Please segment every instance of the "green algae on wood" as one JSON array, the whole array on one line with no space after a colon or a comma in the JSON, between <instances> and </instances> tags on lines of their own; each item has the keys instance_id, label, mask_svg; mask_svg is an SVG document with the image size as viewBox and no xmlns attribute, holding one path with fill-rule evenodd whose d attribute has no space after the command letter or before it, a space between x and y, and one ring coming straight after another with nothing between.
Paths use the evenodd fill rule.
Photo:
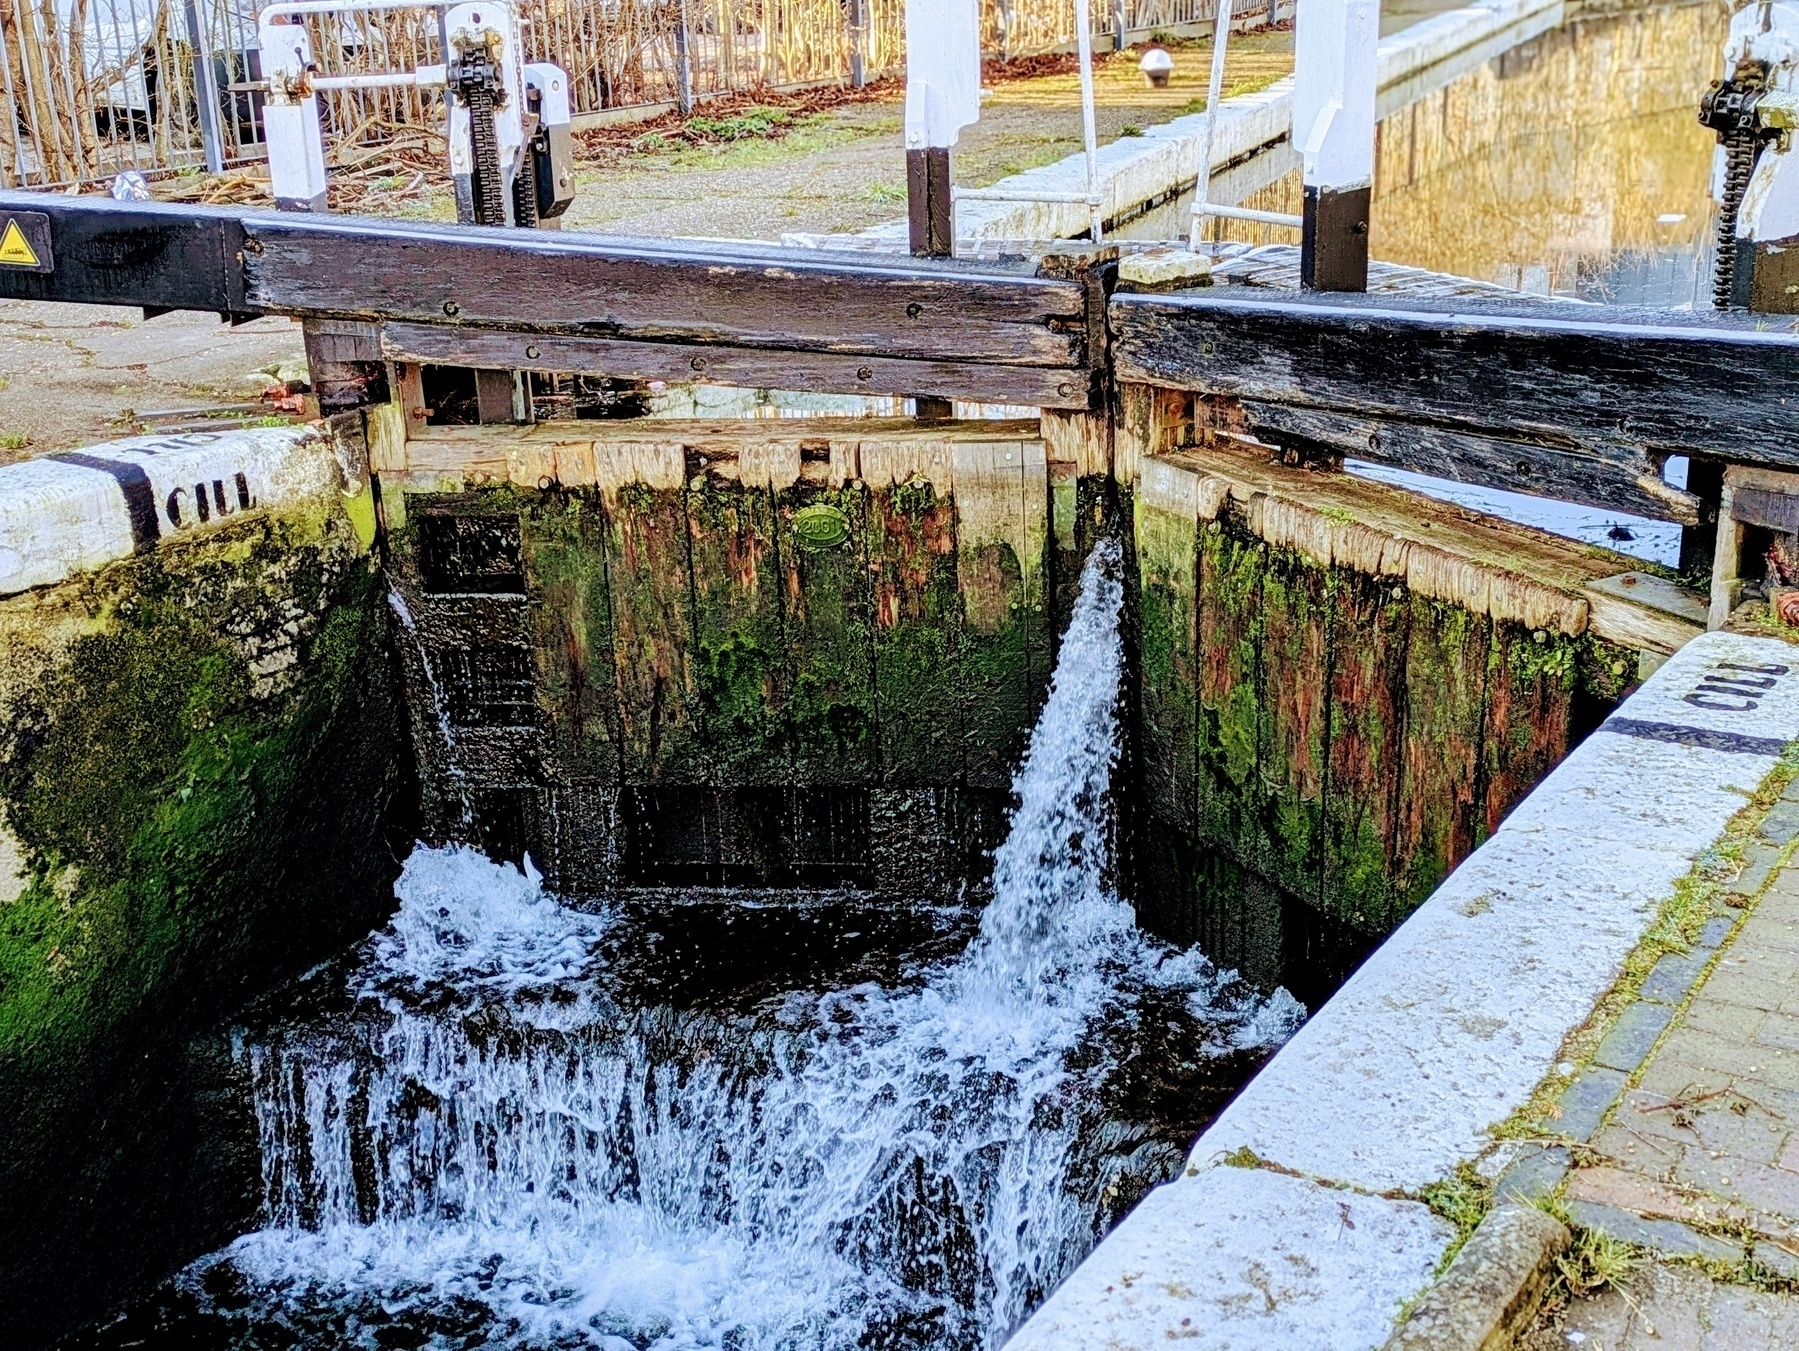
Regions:
<instances>
[{"instance_id":1,"label":"green algae on wood","mask_svg":"<svg viewBox=\"0 0 1799 1351\"><path fill-rule=\"evenodd\" d=\"M1142 761L1147 808L1158 821L1186 832L1331 917L1370 933L1387 931L1420 904L1568 748L1576 698L1614 701L1623 690L1623 656L1598 639L1501 623L1414 593L1397 581L1330 565L1261 540L1231 511L1197 528L1194 582L1185 581L1185 515L1137 505ZM1180 646L1187 612L1195 614L1197 672L1189 677ZM1192 813L1179 771L1192 754L1196 767Z\"/></svg>"},{"instance_id":2,"label":"green algae on wood","mask_svg":"<svg viewBox=\"0 0 1799 1351\"><path fill-rule=\"evenodd\" d=\"M870 491L867 542L873 593L875 695L879 727L882 782L897 787L950 786L963 781L964 712L958 693L961 629L955 499L937 492L930 480L920 477L889 488Z\"/></svg>"},{"instance_id":3,"label":"green algae on wood","mask_svg":"<svg viewBox=\"0 0 1799 1351\"><path fill-rule=\"evenodd\" d=\"M597 493L545 494L526 503L522 527L523 561L532 602L531 617L538 681L537 691L557 756L567 776L611 784L619 781L622 761L620 708L615 660L605 508Z\"/></svg>"}]
</instances>

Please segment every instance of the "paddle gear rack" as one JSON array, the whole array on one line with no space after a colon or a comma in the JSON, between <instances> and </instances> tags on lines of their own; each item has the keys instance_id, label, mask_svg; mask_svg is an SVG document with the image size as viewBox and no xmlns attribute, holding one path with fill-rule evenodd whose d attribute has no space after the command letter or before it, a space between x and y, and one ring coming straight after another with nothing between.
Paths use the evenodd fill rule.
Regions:
<instances>
[{"instance_id":1,"label":"paddle gear rack","mask_svg":"<svg viewBox=\"0 0 1799 1351\"><path fill-rule=\"evenodd\" d=\"M314 61L307 19L312 15L424 9L414 0L280 0L260 11L257 18L267 76L264 118L272 187L281 209L326 211L326 171L318 94L339 91L409 87L445 90L450 171L455 182L459 219L467 224L546 226L558 218L574 198L567 74L551 63L523 63L520 27L512 0L470 0L448 6L438 27L447 61L410 70L326 76Z\"/></svg>"}]
</instances>

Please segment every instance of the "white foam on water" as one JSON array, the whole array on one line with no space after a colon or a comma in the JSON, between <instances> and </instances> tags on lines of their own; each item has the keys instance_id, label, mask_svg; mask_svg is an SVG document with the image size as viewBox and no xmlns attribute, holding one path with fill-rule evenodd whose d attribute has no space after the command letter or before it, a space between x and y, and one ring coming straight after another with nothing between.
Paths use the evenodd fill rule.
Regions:
<instances>
[{"instance_id":1,"label":"white foam on water","mask_svg":"<svg viewBox=\"0 0 1799 1351\"><path fill-rule=\"evenodd\" d=\"M869 983L823 993L796 991L761 1018L627 1005L608 992L599 944L620 920L567 910L529 877L463 849L415 850L396 889L402 905L349 980L354 1017L281 1028L246 1045L261 1139L268 1225L191 1268L186 1280L206 1304L222 1263L247 1285L258 1315L337 1345L365 1345L391 1319L431 1329L432 1345L763 1348L928 1345L996 1346L1093 1245L1109 1188L1130 1182L1131 1153L1101 1105L1106 1056L1074 1055L1105 1016L1128 1016L1138 992L1168 991L1213 1030L1201 1056L1279 1043L1304 1014L1288 994L1256 998L1196 952L1175 953L1138 933L1130 907L1108 889L1107 794L1116 757L1122 596L1118 545L1106 543L1090 559L1044 710L1013 786L1019 803L995 860L994 897L968 950L897 989Z\"/></svg>"}]
</instances>

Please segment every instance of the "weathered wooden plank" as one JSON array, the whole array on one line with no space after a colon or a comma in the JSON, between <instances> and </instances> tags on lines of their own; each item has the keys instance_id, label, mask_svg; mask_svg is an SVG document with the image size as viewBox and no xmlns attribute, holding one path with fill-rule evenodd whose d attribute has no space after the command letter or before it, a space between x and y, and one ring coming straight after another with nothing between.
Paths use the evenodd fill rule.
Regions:
<instances>
[{"instance_id":1,"label":"weathered wooden plank","mask_svg":"<svg viewBox=\"0 0 1799 1351\"><path fill-rule=\"evenodd\" d=\"M1476 845L1497 829L1507 812L1567 753L1569 740L1572 702L1579 675L1580 643L1540 630L1527 630L1515 625L1494 626L1488 665L1482 775L1484 793Z\"/></svg>"},{"instance_id":2,"label":"weathered wooden plank","mask_svg":"<svg viewBox=\"0 0 1799 1351\"><path fill-rule=\"evenodd\" d=\"M780 551L789 663L794 674L786 705L792 769L798 782L821 785L872 786L879 781L879 738L874 689L874 643L868 551L868 490L856 484L833 488L804 477L778 497ZM846 523L841 543L807 545L795 528L796 515L809 508L827 508L841 513Z\"/></svg>"},{"instance_id":3,"label":"weathered wooden plank","mask_svg":"<svg viewBox=\"0 0 1799 1351\"><path fill-rule=\"evenodd\" d=\"M837 253L726 241L686 241L583 235L11 193L0 193L0 205L47 214L55 247L55 271L0 270L0 297L218 311L222 314L457 322L602 338L633 338L960 362L1079 368L1104 360L1094 339L1104 294L1081 277L1037 276L1033 265Z\"/></svg>"},{"instance_id":4,"label":"weathered wooden plank","mask_svg":"<svg viewBox=\"0 0 1799 1351\"><path fill-rule=\"evenodd\" d=\"M1630 310L1608 307L1510 306L1463 300L1437 306L1411 298L1386 304L1372 297L1301 296L1271 299L1200 293L1175 297L1118 295L1109 304L1117 378L1271 403L1439 425L1450 430L1560 444L1613 463L1632 482L1644 454L1705 454L1778 465L1799 464L1799 333L1746 316Z\"/></svg>"},{"instance_id":5,"label":"weathered wooden plank","mask_svg":"<svg viewBox=\"0 0 1799 1351\"><path fill-rule=\"evenodd\" d=\"M620 697L622 776L627 786L664 782L691 783L699 752L694 701L692 593L683 491L628 483L606 498L617 689Z\"/></svg>"},{"instance_id":6,"label":"weathered wooden plank","mask_svg":"<svg viewBox=\"0 0 1799 1351\"><path fill-rule=\"evenodd\" d=\"M1405 588L1391 580L1339 568L1332 577L1333 614L1330 683L1330 745L1324 811L1323 907L1360 930L1378 932L1391 921L1393 877L1402 786L1408 610Z\"/></svg>"},{"instance_id":7,"label":"weathered wooden plank","mask_svg":"<svg viewBox=\"0 0 1799 1351\"><path fill-rule=\"evenodd\" d=\"M38 192L0 191L0 208L50 215L55 270L47 274L18 268L0 268L0 297L138 306L156 310L183 309L235 314L249 310L238 263L243 238L239 213L86 197L72 198Z\"/></svg>"},{"instance_id":8,"label":"weathered wooden plank","mask_svg":"<svg viewBox=\"0 0 1799 1351\"><path fill-rule=\"evenodd\" d=\"M1351 415L1334 411L1250 401L1243 404L1249 427L1257 438L1278 446L1322 447L1338 454L1382 463L1446 479L1621 510L1645 516L1697 525L1701 505L1698 498L1667 485L1643 456L1608 461L1575 450L1448 430L1438 426Z\"/></svg>"},{"instance_id":9,"label":"weathered wooden plank","mask_svg":"<svg viewBox=\"0 0 1799 1351\"><path fill-rule=\"evenodd\" d=\"M957 576L956 503L947 486L917 473L898 483L869 480L868 549L873 595L875 689L883 783L899 787L949 785L963 780L963 719L958 680L961 610Z\"/></svg>"},{"instance_id":10,"label":"weathered wooden plank","mask_svg":"<svg viewBox=\"0 0 1799 1351\"><path fill-rule=\"evenodd\" d=\"M1493 620L1410 592L1407 634L1402 779L1391 898L1393 908L1376 927L1389 927L1425 900L1451 869L1472 851L1479 839L1485 808L1483 775L1486 683Z\"/></svg>"},{"instance_id":11,"label":"weathered wooden plank","mask_svg":"<svg viewBox=\"0 0 1799 1351\"><path fill-rule=\"evenodd\" d=\"M390 360L598 375L638 379L857 394L916 394L969 401L1076 410L1092 406L1094 381L1090 372L1057 367L1005 365L957 359L929 361L854 354L837 355L675 342L649 342L512 332L443 323L426 324L391 321L382 325L382 345Z\"/></svg>"},{"instance_id":12,"label":"weathered wooden plank","mask_svg":"<svg viewBox=\"0 0 1799 1351\"><path fill-rule=\"evenodd\" d=\"M689 781L727 787L788 781L788 744L784 726L786 694L791 685L781 591L781 573L774 487L765 474L761 483L734 482L712 473L698 473L690 480L685 495L694 631L692 665L698 763L688 768Z\"/></svg>"},{"instance_id":13,"label":"weathered wooden plank","mask_svg":"<svg viewBox=\"0 0 1799 1351\"><path fill-rule=\"evenodd\" d=\"M1190 442L1193 422L1192 399L1185 391L1138 383L1121 385L1119 389L1119 409L1114 433L1112 467L1116 481L1128 487L1137 480L1144 458L1165 453Z\"/></svg>"},{"instance_id":14,"label":"weathered wooden plank","mask_svg":"<svg viewBox=\"0 0 1799 1351\"><path fill-rule=\"evenodd\" d=\"M736 245L680 246L667 241L328 218L244 216L245 293L248 304L263 311L470 324L590 336L730 344L738 346L1063 367L1086 362L1086 291L1075 282L995 275L944 263L931 270L890 267L885 260L842 260L814 251L739 251Z\"/></svg>"},{"instance_id":15,"label":"weathered wooden plank","mask_svg":"<svg viewBox=\"0 0 1799 1351\"><path fill-rule=\"evenodd\" d=\"M1260 841L1261 770L1264 687L1261 657L1263 634L1262 592L1267 563L1267 546L1212 521L1201 531L1199 640L1200 674L1198 697L1200 729L1199 832L1203 838L1221 843L1243 862L1253 865Z\"/></svg>"},{"instance_id":16,"label":"weathered wooden plank","mask_svg":"<svg viewBox=\"0 0 1799 1351\"><path fill-rule=\"evenodd\" d=\"M1189 833L1197 830L1199 753L1198 702L1200 684L1197 474L1159 460L1149 460L1134 500L1134 525L1139 584L1140 735L1138 757L1144 805L1159 820Z\"/></svg>"},{"instance_id":17,"label":"weathered wooden plank","mask_svg":"<svg viewBox=\"0 0 1799 1351\"><path fill-rule=\"evenodd\" d=\"M1318 903L1322 898L1323 824L1329 740L1329 673L1330 569L1286 549L1270 549L1261 589L1262 621L1263 712L1260 787L1266 798L1261 820L1262 837L1253 860L1263 874L1288 891Z\"/></svg>"},{"instance_id":18,"label":"weathered wooden plank","mask_svg":"<svg viewBox=\"0 0 1799 1351\"><path fill-rule=\"evenodd\" d=\"M959 587L963 614L959 650L965 704L966 768L970 785L988 788L1008 788L1047 688L1051 629L1047 596L1048 471L1042 440L956 442L954 468Z\"/></svg>"},{"instance_id":19,"label":"weathered wooden plank","mask_svg":"<svg viewBox=\"0 0 1799 1351\"><path fill-rule=\"evenodd\" d=\"M1691 627L1651 604L1631 600L1628 587L1602 593L1593 584L1623 569L1621 556L1352 475L1269 463L1265 452L1220 438L1210 445L1171 451L1165 458L1201 473L1201 516L1210 520L1229 504L1256 536L1309 554L1320 561L1403 582L1411 590L1502 620L1572 636L1586 631L1627 646L1673 647Z\"/></svg>"},{"instance_id":20,"label":"weathered wooden plank","mask_svg":"<svg viewBox=\"0 0 1799 1351\"><path fill-rule=\"evenodd\" d=\"M528 497L521 512L522 554L531 603L530 619L537 671L537 693L547 721L550 744L565 779L618 786L621 770L619 701L614 652L606 519L598 494Z\"/></svg>"}]
</instances>

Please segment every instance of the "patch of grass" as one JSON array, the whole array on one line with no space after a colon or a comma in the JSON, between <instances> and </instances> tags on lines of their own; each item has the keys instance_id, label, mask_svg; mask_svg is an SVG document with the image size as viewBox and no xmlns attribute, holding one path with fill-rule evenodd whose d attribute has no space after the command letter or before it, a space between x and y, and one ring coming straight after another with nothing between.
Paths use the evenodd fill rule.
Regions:
<instances>
[{"instance_id":1,"label":"patch of grass","mask_svg":"<svg viewBox=\"0 0 1799 1351\"><path fill-rule=\"evenodd\" d=\"M1471 1163L1463 1162L1451 1176L1423 1187L1418 1195L1432 1211L1455 1226L1456 1234L1446 1250L1437 1269L1439 1273L1450 1264L1493 1205L1494 1182L1480 1175Z\"/></svg>"},{"instance_id":2,"label":"patch of grass","mask_svg":"<svg viewBox=\"0 0 1799 1351\"><path fill-rule=\"evenodd\" d=\"M904 185L889 183L873 183L864 187L861 194L864 199L873 203L881 204L905 201L907 197L907 190Z\"/></svg>"},{"instance_id":3,"label":"patch of grass","mask_svg":"<svg viewBox=\"0 0 1799 1351\"><path fill-rule=\"evenodd\" d=\"M1260 1166L1262 1161L1248 1146L1242 1146L1226 1155L1219 1161L1226 1166L1241 1168L1256 1168Z\"/></svg>"},{"instance_id":4,"label":"patch of grass","mask_svg":"<svg viewBox=\"0 0 1799 1351\"><path fill-rule=\"evenodd\" d=\"M1564 1203L1559 1197L1551 1196L1538 1201L1538 1207L1568 1226L1574 1234L1572 1244L1555 1259L1555 1272L1545 1297L1545 1306L1563 1303L1568 1299L1586 1297L1608 1287L1623 1287L1641 1264L1643 1258L1633 1246L1598 1230L1581 1227L1570 1218Z\"/></svg>"},{"instance_id":5,"label":"patch of grass","mask_svg":"<svg viewBox=\"0 0 1799 1351\"><path fill-rule=\"evenodd\" d=\"M31 444L31 439L28 433L22 432L0 432L0 449L15 451L26 449Z\"/></svg>"},{"instance_id":6,"label":"patch of grass","mask_svg":"<svg viewBox=\"0 0 1799 1351\"><path fill-rule=\"evenodd\" d=\"M765 137L791 126L795 119L789 110L773 107L753 106L745 110L722 117L713 117L697 114L688 119L687 130L689 139L712 139L728 141Z\"/></svg>"},{"instance_id":7,"label":"patch of grass","mask_svg":"<svg viewBox=\"0 0 1799 1351\"><path fill-rule=\"evenodd\" d=\"M1142 137L1144 133L1142 128L1134 124L1125 124L1120 129L1119 134L1120 138L1133 138Z\"/></svg>"},{"instance_id":8,"label":"patch of grass","mask_svg":"<svg viewBox=\"0 0 1799 1351\"><path fill-rule=\"evenodd\" d=\"M1287 77L1283 74L1270 72L1251 76L1242 77L1226 86L1221 92L1221 102L1233 98L1260 92L1279 80ZM1206 100L1202 95L1189 100L1179 111L1183 114L1196 114L1205 110Z\"/></svg>"}]
</instances>

